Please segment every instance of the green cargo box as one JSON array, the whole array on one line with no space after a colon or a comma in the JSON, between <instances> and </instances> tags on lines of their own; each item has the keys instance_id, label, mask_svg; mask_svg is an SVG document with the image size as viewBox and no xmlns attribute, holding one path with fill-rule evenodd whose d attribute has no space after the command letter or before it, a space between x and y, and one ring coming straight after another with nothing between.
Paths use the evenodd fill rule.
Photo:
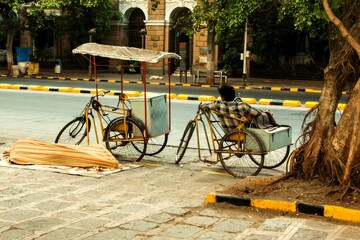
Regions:
<instances>
[{"instance_id":1,"label":"green cargo box","mask_svg":"<svg viewBox=\"0 0 360 240\"><path fill-rule=\"evenodd\" d=\"M168 119L168 106L166 96L166 94L149 94L145 100L143 96L141 97L134 97L129 99L131 106L131 116L135 119L139 120L141 122L145 125L145 106L144 101L146 101L146 117L147 129L148 137L155 137L170 132Z\"/></svg>"},{"instance_id":2,"label":"green cargo box","mask_svg":"<svg viewBox=\"0 0 360 240\"><path fill-rule=\"evenodd\" d=\"M264 151L269 152L292 144L292 128L289 126L279 126L281 127L276 127L268 129L261 129L247 128L247 130L253 133L256 135L262 144L264 148Z\"/></svg>"}]
</instances>

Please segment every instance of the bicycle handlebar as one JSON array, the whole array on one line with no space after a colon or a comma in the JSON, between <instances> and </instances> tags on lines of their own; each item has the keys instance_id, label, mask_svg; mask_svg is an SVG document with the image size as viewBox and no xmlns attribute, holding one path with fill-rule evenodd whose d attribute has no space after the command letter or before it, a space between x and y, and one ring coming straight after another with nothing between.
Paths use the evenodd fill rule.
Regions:
<instances>
[{"instance_id":1,"label":"bicycle handlebar","mask_svg":"<svg viewBox=\"0 0 360 240\"><path fill-rule=\"evenodd\" d=\"M105 91L104 91L99 94L99 95L103 97L104 96L111 91L109 90Z\"/></svg>"},{"instance_id":2,"label":"bicycle handlebar","mask_svg":"<svg viewBox=\"0 0 360 240\"><path fill-rule=\"evenodd\" d=\"M207 108L208 109L207 107L202 107L202 102L200 102L198 106L197 112L196 113L197 115L201 113L202 114L204 114Z\"/></svg>"}]
</instances>

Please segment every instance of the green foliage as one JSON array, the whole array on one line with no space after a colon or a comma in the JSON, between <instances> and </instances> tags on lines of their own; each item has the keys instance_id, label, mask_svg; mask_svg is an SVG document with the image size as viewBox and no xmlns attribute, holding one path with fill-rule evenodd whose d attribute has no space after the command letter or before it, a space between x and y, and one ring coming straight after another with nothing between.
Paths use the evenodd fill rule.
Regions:
<instances>
[{"instance_id":1,"label":"green foliage","mask_svg":"<svg viewBox=\"0 0 360 240\"><path fill-rule=\"evenodd\" d=\"M151 8L154 12L155 11L160 3L160 1L158 0L151 0Z\"/></svg>"},{"instance_id":2,"label":"green foliage","mask_svg":"<svg viewBox=\"0 0 360 240\"><path fill-rule=\"evenodd\" d=\"M229 47L226 52L223 54L221 63L223 72L228 76L235 75L236 73L236 69L238 69L239 61L240 61L239 57L240 53L239 54L239 49L235 47Z\"/></svg>"},{"instance_id":3,"label":"green foliage","mask_svg":"<svg viewBox=\"0 0 360 240\"><path fill-rule=\"evenodd\" d=\"M13 9L17 9L19 6L21 4L25 2L29 2L28 1L20 0L21 1L17 0L0 0L0 3L1 9L9 8Z\"/></svg>"},{"instance_id":4,"label":"green foliage","mask_svg":"<svg viewBox=\"0 0 360 240\"><path fill-rule=\"evenodd\" d=\"M187 17L180 18L177 26L187 23L181 30L190 36L205 28L216 32L216 43L221 44L223 52L220 66L230 72L234 72L234 69L239 68L240 61L239 56L243 48L243 38L245 21L247 21L250 27L253 43L249 50L258 56L258 60L274 68L278 68L280 64L280 58L285 63L296 54L296 48L288 43L295 43L299 34L309 34L311 44L318 47L318 49L311 49L314 58L321 55L326 56L324 48L327 43L323 41L330 38L327 31L328 23L324 21L321 0L286 0L281 2L274 0L221 0L217 1L209 0L199 0L191 15ZM339 8L342 2L341 0L329 0L333 8Z\"/></svg>"},{"instance_id":5,"label":"green foliage","mask_svg":"<svg viewBox=\"0 0 360 240\"><path fill-rule=\"evenodd\" d=\"M0 3L0 37L2 36L6 36L7 32L11 29L19 27L19 23L16 11L20 3L19 1L9 0L1 0Z\"/></svg>"},{"instance_id":6,"label":"green foliage","mask_svg":"<svg viewBox=\"0 0 360 240\"><path fill-rule=\"evenodd\" d=\"M110 29L110 22L114 16L112 11L113 1L109 0L99 1L94 0L82 1L66 1L64 0L57 3L61 9L63 14L56 19L55 23L56 23L55 27L57 36L62 36L66 35L69 36L71 43L75 46L88 41L89 39L89 35L88 31L91 29L96 28L96 32L93 37L93 41L101 37L104 33Z\"/></svg>"},{"instance_id":7,"label":"green foliage","mask_svg":"<svg viewBox=\"0 0 360 240\"><path fill-rule=\"evenodd\" d=\"M200 0L193 10L192 14L179 18L177 26L187 23L187 25L182 27L182 31L191 36L203 29L206 28L211 31L216 31L216 36L215 43L222 43L224 50L223 58L220 65L225 70L230 73L234 71L237 67L236 65L240 63L239 55L242 51L244 27L246 21L249 18L260 10L266 8L271 8L272 5L276 4L276 1L270 0L260 0L262 1L246 0L241 1L233 0L223 0L219 1L205 0Z\"/></svg>"},{"instance_id":8,"label":"green foliage","mask_svg":"<svg viewBox=\"0 0 360 240\"><path fill-rule=\"evenodd\" d=\"M110 29L110 20L119 20L123 17L119 14L115 14L112 12L113 2L112 0L105 0L101 1L95 0L37 0L39 1L34 1L28 16L30 32L31 36L37 37L41 29L45 30L53 31L55 35L60 36L66 35L70 37L70 41L75 45L88 41L89 35L88 31L93 28L96 28L96 33L93 39L96 39L102 36L104 32ZM0 37L6 35L9 29L19 28L25 26L20 26L19 19L16 14L21 4L31 1L9 0L0 0ZM50 8L61 10L62 14L61 16L55 16L48 12L45 14L45 10ZM54 27L53 30L48 28L49 26ZM49 25L49 22L54 23Z\"/></svg>"},{"instance_id":9,"label":"green foliage","mask_svg":"<svg viewBox=\"0 0 360 240\"><path fill-rule=\"evenodd\" d=\"M282 20L287 16L291 16L294 20L294 25L295 29L309 33L310 37L314 37L324 33L324 29L326 29L329 27L328 22L328 18L322 6L322 0L301 0L291 1L287 0L289 1L284 1L280 9L280 20ZM334 12L341 8L343 1L341 0L329 0L329 3ZM321 37L327 38L330 36L326 35Z\"/></svg>"},{"instance_id":10,"label":"green foliage","mask_svg":"<svg viewBox=\"0 0 360 240\"><path fill-rule=\"evenodd\" d=\"M288 17L282 21L278 22L278 7L273 7L271 8L267 8L267 11L262 11L261 14L254 14L248 19L251 24L251 34L253 41L253 43L250 49L252 53L258 55L258 60L264 63L269 64L275 67L279 67L280 56L285 57L286 60L292 57L296 54L296 50L293 44L296 42L297 36L300 33L294 29L294 23L292 18Z\"/></svg>"},{"instance_id":11,"label":"green foliage","mask_svg":"<svg viewBox=\"0 0 360 240\"><path fill-rule=\"evenodd\" d=\"M121 12L112 12L111 20L114 20L123 21L123 16Z\"/></svg>"},{"instance_id":12,"label":"green foliage","mask_svg":"<svg viewBox=\"0 0 360 240\"><path fill-rule=\"evenodd\" d=\"M217 35L217 40L228 38L229 31L237 32L239 28L243 28L246 19L259 9L274 2L273 0L261 0L263 1L245 0L240 1L234 0L199 0L197 4L190 15L179 19L176 26L183 25L184 21L188 24L182 28L184 32L191 36L205 28L211 31L215 31Z\"/></svg>"},{"instance_id":13,"label":"green foliage","mask_svg":"<svg viewBox=\"0 0 360 240\"><path fill-rule=\"evenodd\" d=\"M28 15L28 22L30 34L33 40L41 36L39 31L46 32L53 32L53 28L55 20L55 16L46 14L45 12L38 8L34 8Z\"/></svg>"}]
</instances>

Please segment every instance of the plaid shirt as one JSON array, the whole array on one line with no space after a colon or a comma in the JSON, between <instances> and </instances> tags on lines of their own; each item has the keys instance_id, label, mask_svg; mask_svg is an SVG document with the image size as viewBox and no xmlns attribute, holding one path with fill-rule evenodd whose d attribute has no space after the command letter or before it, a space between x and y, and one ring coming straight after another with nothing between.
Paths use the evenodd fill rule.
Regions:
<instances>
[{"instance_id":1,"label":"plaid shirt","mask_svg":"<svg viewBox=\"0 0 360 240\"><path fill-rule=\"evenodd\" d=\"M227 101L217 100L211 103L202 104L202 107L208 108L215 111L219 113L217 116L224 131L227 132L231 130L236 128L240 123L248 121L247 120L246 116L256 116L259 114L259 110L258 110L243 102L239 98L235 98L234 101ZM242 120L233 119L235 118L241 119Z\"/></svg>"}]
</instances>

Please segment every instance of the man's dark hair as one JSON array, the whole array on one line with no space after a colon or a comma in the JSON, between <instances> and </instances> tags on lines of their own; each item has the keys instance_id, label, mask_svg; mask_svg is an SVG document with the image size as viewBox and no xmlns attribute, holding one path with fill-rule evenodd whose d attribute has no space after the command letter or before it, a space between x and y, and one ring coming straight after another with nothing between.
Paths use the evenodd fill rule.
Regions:
<instances>
[{"instance_id":1,"label":"man's dark hair","mask_svg":"<svg viewBox=\"0 0 360 240\"><path fill-rule=\"evenodd\" d=\"M220 94L224 101L233 101L235 98L235 91L234 87L226 83L225 83L218 88L218 93Z\"/></svg>"}]
</instances>

